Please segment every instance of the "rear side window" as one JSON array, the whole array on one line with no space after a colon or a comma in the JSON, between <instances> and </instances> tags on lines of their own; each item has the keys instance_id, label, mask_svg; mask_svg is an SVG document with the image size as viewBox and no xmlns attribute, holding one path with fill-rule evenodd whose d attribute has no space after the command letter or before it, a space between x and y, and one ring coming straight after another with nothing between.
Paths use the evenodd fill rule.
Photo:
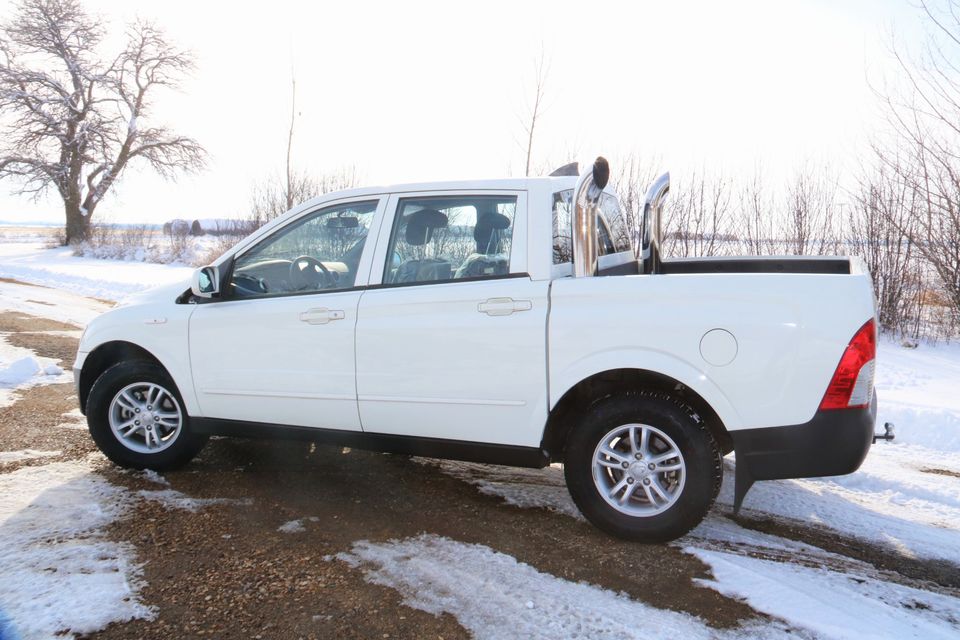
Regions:
<instances>
[{"instance_id":1,"label":"rear side window","mask_svg":"<svg viewBox=\"0 0 960 640\"><path fill-rule=\"evenodd\" d=\"M392 232L383 282L387 284L404 284L452 281L467 279L501 277L509 274L509 264L514 222L517 204L517 196L453 196L405 199L400 201Z\"/></svg>"},{"instance_id":2,"label":"rear side window","mask_svg":"<svg viewBox=\"0 0 960 640\"><path fill-rule=\"evenodd\" d=\"M598 243L598 255L602 256L631 250L630 238L616 197L605 193L601 195L600 208L597 219ZM573 189L554 192L553 201L553 264L573 263L572 243L572 222L573 210L572 201Z\"/></svg>"},{"instance_id":3,"label":"rear side window","mask_svg":"<svg viewBox=\"0 0 960 640\"><path fill-rule=\"evenodd\" d=\"M605 193L601 195L600 207L602 216L606 223L612 249L611 253L618 253L632 250L630 235L627 228L625 217L621 211L618 199L610 194ZM601 255L606 255L601 251Z\"/></svg>"}]
</instances>

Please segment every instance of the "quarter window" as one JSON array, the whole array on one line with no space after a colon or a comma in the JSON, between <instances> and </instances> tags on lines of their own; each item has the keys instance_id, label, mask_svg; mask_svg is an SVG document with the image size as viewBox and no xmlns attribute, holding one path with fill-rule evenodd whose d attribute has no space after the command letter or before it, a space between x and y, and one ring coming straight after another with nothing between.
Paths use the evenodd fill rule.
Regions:
<instances>
[{"instance_id":1,"label":"quarter window","mask_svg":"<svg viewBox=\"0 0 960 640\"><path fill-rule=\"evenodd\" d=\"M377 206L375 200L340 205L319 210L275 232L236 260L230 284L230 295L242 298L294 293L307 293L350 288L354 286L361 256Z\"/></svg>"},{"instance_id":2,"label":"quarter window","mask_svg":"<svg viewBox=\"0 0 960 640\"><path fill-rule=\"evenodd\" d=\"M451 196L453 197L401 199L393 228L383 280L385 284L452 281L470 278L498 277L509 274L509 263L517 200L516 196Z\"/></svg>"},{"instance_id":3,"label":"quarter window","mask_svg":"<svg viewBox=\"0 0 960 640\"><path fill-rule=\"evenodd\" d=\"M617 198L604 192L600 200L600 209L597 217L598 251L599 256L631 251L631 243L624 218L621 212ZM553 263L557 265L573 262L572 240L573 190L565 190L554 193L553 202Z\"/></svg>"}]
</instances>

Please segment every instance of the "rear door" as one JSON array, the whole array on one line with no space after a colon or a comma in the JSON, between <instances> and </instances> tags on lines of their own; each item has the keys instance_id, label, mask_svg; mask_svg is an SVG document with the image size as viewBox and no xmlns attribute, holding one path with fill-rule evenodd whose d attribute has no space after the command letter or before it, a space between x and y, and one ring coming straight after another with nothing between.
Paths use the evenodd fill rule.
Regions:
<instances>
[{"instance_id":1,"label":"rear door","mask_svg":"<svg viewBox=\"0 0 960 640\"><path fill-rule=\"evenodd\" d=\"M549 281L534 282L526 272L526 194L522 190L401 194L390 199L371 274L371 285L360 300L357 325L357 385L361 422L366 432L538 447L546 414L546 324Z\"/></svg>"}]
</instances>

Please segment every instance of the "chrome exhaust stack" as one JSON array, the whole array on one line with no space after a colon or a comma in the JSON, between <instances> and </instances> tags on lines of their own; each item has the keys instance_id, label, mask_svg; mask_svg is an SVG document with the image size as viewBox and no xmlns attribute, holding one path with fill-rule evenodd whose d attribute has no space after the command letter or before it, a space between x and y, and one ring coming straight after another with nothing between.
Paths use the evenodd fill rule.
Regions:
<instances>
[{"instance_id":1,"label":"chrome exhaust stack","mask_svg":"<svg viewBox=\"0 0 960 640\"><path fill-rule=\"evenodd\" d=\"M605 158L599 156L592 166L591 170L579 176L573 194L573 261L575 277L595 276L597 272L598 252L597 217L601 195L609 180L609 164Z\"/></svg>"},{"instance_id":2,"label":"chrome exhaust stack","mask_svg":"<svg viewBox=\"0 0 960 640\"><path fill-rule=\"evenodd\" d=\"M647 191L641 225L639 231L639 241L636 245L639 252L638 259L641 263L641 273L656 273L660 272L661 221L663 205L670 186L670 177L669 172L660 176Z\"/></svg>"}]
</instances>

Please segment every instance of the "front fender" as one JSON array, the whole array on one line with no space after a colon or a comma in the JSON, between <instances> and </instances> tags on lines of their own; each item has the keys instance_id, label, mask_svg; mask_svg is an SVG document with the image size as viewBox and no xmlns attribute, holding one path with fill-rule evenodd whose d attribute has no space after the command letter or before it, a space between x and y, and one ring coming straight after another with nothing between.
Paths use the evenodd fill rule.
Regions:
<instances>
[{"instance_id":1,"label":"front fender","mask_svg":"<svg viewBox=\"0 0 960 640\"><path fill-rule=\"evenodd\" d=\"M149 353L167 370L179 390L188 414L192 416L201 416L200 408L195 395L189 357L188 340L189 318L195 308L192 304L176 304L172 298L168 303L143 304L120 307L98 317L88 325L80 344L76 367L82 367L90 361L90 355L104 345L114 342L127 342Z\"/></svg>"}]
</instances>

